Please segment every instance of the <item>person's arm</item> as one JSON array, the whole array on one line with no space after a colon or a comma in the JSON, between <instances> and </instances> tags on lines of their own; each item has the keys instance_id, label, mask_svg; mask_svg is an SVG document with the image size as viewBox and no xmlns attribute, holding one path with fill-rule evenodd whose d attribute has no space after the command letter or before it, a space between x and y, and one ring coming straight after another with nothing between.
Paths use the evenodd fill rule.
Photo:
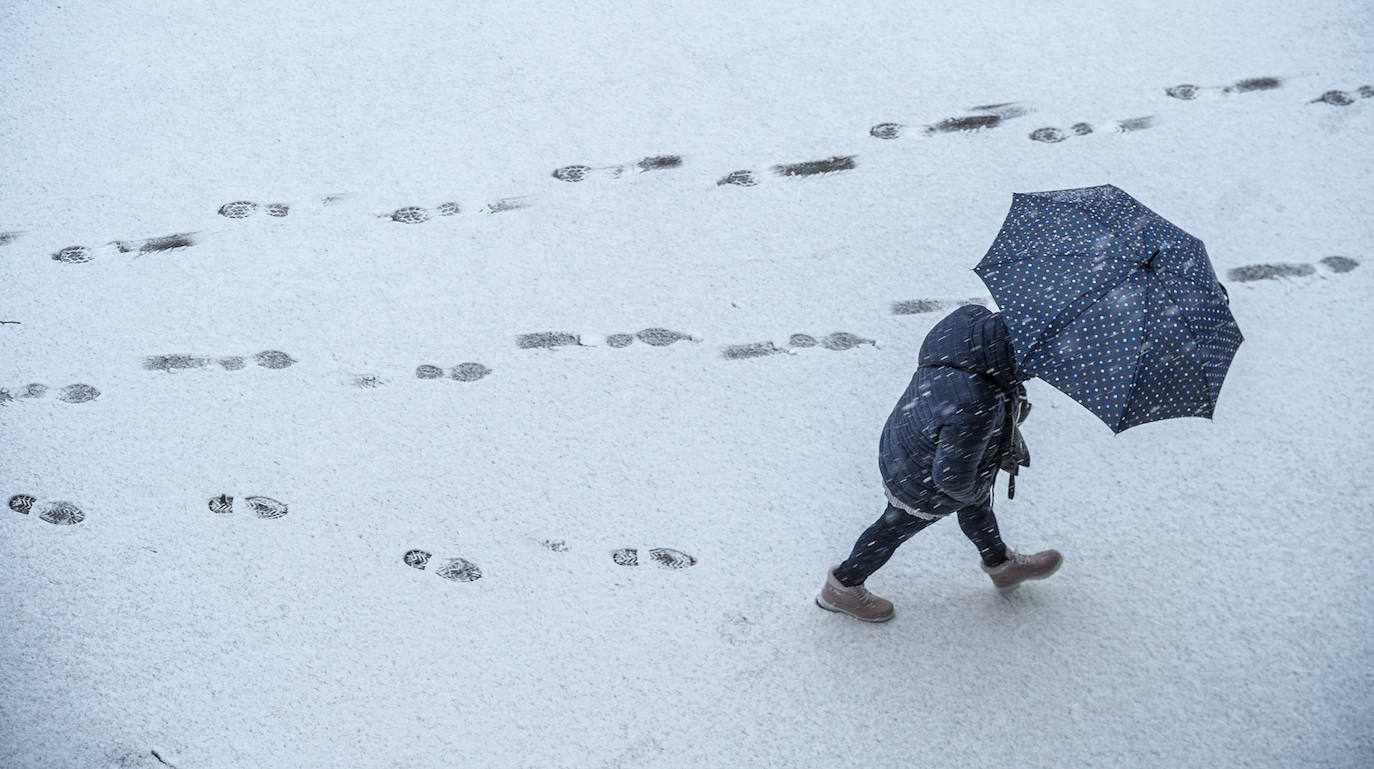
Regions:
<instances>
[{"instance_id":1,"label":"person's arm","mask_svg":"<svg viewBox=\"0 0 1374 769\"><path fill-rule=\"evenodd\" d=\"M992 440L994 422L989 415L954 418L942 425L938 433L933 472L934 483L942 492L962 503L972 505L984 501L975 496L979 480L978 474L980 461Z\"/></svg>"}]
</instances>

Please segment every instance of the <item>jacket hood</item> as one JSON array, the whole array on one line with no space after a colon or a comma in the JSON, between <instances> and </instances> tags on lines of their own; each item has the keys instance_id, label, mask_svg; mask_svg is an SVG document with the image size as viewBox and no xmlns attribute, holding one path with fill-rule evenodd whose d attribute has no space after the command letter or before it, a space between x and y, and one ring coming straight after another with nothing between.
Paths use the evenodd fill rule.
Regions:
<instances>
[{"instance_id":1,"label":"jacket hood","mask_svg":"<svg viewBox=\"0 0 1374 769\"><path fill-rule=\"evenodd\" d=\"M965 305L953 311L939 322L927 335L919 353L918 363L948 365L988 375L1006 389L1011 391L1019 383L1029 379L1017 368L1009 331L1001 315L978 305Z\"/></svg>"}]
</instances>

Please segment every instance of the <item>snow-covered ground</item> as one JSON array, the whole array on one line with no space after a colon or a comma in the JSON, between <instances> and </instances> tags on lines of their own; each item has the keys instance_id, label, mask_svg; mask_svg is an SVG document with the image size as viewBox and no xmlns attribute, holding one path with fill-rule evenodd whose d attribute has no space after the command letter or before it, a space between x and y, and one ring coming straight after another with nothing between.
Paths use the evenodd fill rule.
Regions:
<instances>
[{"instance_id":1,"label":"snow-covered ground","mask_svg":"<svg viewBox=\"0 0 1374 769\"><path fill-rule=\"evenodd\" d=\"M1363 767L1374 765L1374 511L1369 478L1374 377L1369 146L1374 124L1374 14L1367 3L860 3L635 2L113 3L68 0L0 9L0 389L0 497L0 767L702 767L706 766ZM869 585L898 604L898 618L878 627L816 609L814 592L883 505L876 468L877 431L911 374L919 341L948 306L988 294L970 270L993 240L1013 192L1115 183L1205 242L1245 334L1214 419L1152 423L1115 436L1085 409L1038 381L1026 433L1036 461L998 512L1009 544L1062 549L1067 564L1053 579L1000 597L952 522L915 537ZM440 577L451 558L481 569L475 582Z\"/></svg>"}]
</instances>

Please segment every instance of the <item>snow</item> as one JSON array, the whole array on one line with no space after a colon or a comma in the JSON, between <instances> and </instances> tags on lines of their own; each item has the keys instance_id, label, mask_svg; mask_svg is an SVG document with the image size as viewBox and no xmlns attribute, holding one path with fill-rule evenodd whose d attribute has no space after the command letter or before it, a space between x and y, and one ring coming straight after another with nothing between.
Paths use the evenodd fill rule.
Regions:
<instances>
[{"instance_id":1,"label":"snow","mask_svg":"<svg viewBox=\"0 0 1374 769\"><path fill-rule=\"evenodd\" d=\"M1374 400L1368 198L1374 100L1310 102L1370 84L1374 22L1365 3L1014 3L816 6L736 2L672 6L638 1L609 3L17 3L0 12L1 230L0 373L0 496L34 495L32 514L0 511L0 767L877 766L1353 767L1374 765L1374 619L1368 404ZM1212 421L1182 418L1112 434L1094 415L1039 381L1025 432L1035 458L1010 503L997 493L1002 532L1013 547L1062 549L1066 566L1050 580L999 596L955 524L942 522L911 540L869 584L898 605L894 621L876 627L816 609L813 594L884 503L875 465L878 429L909 380L920 340L948 306L988 294L971 270L995 237L1013 193L1114 184L1205 242L1245 336ZM926 133L920 128L1007 101L1034 111L974 133ZM854 155L854 169L799 178L770 167ZM693 337L661 346L605 340L657 327ZM792 334L875 340L843 350L788 345ZM453 557L477 564L481 580L446 582L434 570ZM573 333L583 344L523 350L518 335ZM86 514L78 524L50 525L38 512L66 500ZM645 555L658 546L696 557L688 569L661 569ZM1228 281L1229 269L1294 264L1272 280ZM205 356L207 366L150 371L148 356ZM257 494L288 505L286 516L258 518L244 501ZM1222 85L1269 75L1282 87L1226 93ZM640 172L637 159L672 154L682 167ZM187 233L196 245L164 250L140 242ZM261 207L242 220L215 213L235 200ZM97 388L87 403L58 399L74 383ZM388 218L405 206L432 212L416 225ZM551 175L570 164L593 169L576 184ZM272 350L296 362L273 370L252 357ZM640 566L617 566L612 551L639 548ZM85 263L50 258L74 244L87 247ZM402 561L412 548L434 555L425 571ZM1149 115L1154 126L1120 133L1109 126ZM1165 95L1176 84L1201 85L1192 101ZM904 126L895 140L868 134L880 122ZM516 197L527 207L483 214L482 207ZM1027 138L1043 126L1068 136L1055 144ZM727 358L733 344L779 353ZM234 496L233 514L210 511L219 494ZM716 184L747 169L757 185Z\"/></svg>"}]
</instances>

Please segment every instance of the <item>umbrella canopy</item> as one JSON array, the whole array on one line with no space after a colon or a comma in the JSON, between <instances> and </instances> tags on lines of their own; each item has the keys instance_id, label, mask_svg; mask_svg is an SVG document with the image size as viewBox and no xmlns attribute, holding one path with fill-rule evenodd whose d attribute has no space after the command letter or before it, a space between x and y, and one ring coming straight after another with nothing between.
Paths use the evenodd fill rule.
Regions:
<instances>
[{"instance_id":1,"label":"umbrella canopy","mask_svg":"<svg viewBox=\"0 0 1374 769\"><path fill-rule=\"evenodd\" d=\"M990 290L1009 327L1018 367L1028 377L1040 377L1089 409L1117 433L1140 424L1181 416L1211 417L1229 364L1243 339L1201 241L1172 224L1113 185L1013 195L1012 206L993 245L974 270Z\"/></svg>"}]
</instances>

